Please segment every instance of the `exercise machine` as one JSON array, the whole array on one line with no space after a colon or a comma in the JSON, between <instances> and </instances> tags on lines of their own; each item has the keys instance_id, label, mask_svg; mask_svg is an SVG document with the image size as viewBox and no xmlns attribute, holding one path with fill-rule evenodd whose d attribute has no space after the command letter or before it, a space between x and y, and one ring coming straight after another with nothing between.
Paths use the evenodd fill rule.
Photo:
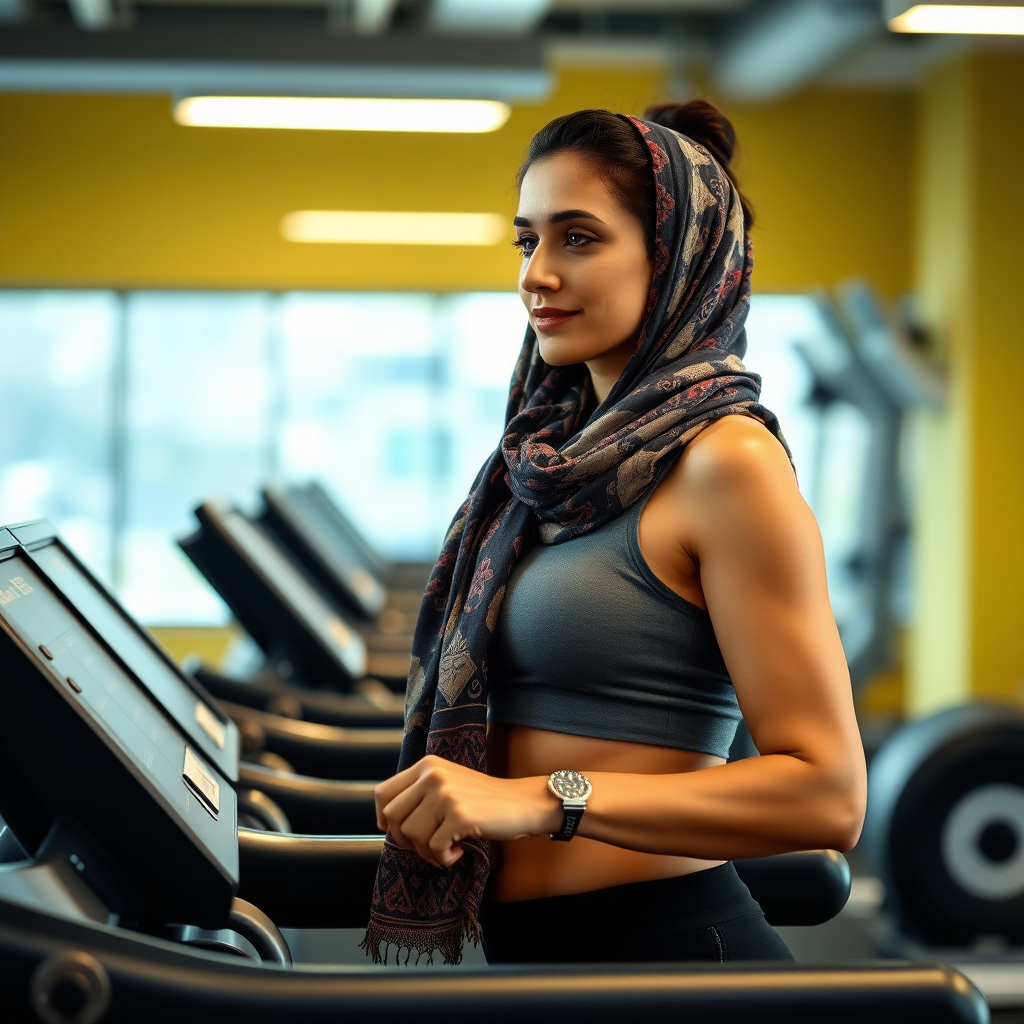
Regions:
<instances>
[{"instance_id":1,"label":"exercise machine","mask_svg":"<svg viewBox=\"0 0 1024 1024\"><path fill-rule=\"evenodd\" d=\"M925 955L936 948L959 960L1007 958L1024 962L1024 714L1012 707L989 703L975 703L951 708L901 727L879 750L870 766L868 812L861 844L876 875L885 883L886 895L883 942L896 954Z\"/></svg>"},{"instance_id":2,"label":"exercise machine","mask_svg":"<svg viewBox=\"0 0 1024 1024\"><path fill-rule=\"evenodd\" d=\"M266 656L266 665L253 679L239 680L202 667L193 674L220 699L298 718L310 717L326 724L373 727L398 727L402 725L404 688L409 662L408 651L371 653L350 614L323 591L274 536L230 506L208 501L195 510L200 529L178 543L229 605L238 620ZM366 674L375 670L392 681L391 689Z\"/></svg>"},{"instance_id":3,"label":"exercise machine","mask_svg":"<svg viewBox=\"0 0 1024 1024\"><path fill-rule=\"evenodd\" d=\"M85 1024L192 1019L257 1024L290 1015L332 1021L341 1013L367 1013L392 1021L410 1010L432 1021L465 1010L511 1021L512 1012L562 1020L568 1006L604 1021L631 1011L656 1021L712 1012L719 1021L747 1020L754 1009L762 1020L863 1020L985 1021L987 1009L978 992L960 974L942 965L812 969L798 967L612 968L544 971L516 968L439 976L415 970L395 976L376 969L295 968L279 927L353 927L365 921L381 837L301 836L237 828L238 806L232 783L54 583L38 569L24 546L4 530L0 545L0 692L4 713L0 718L0 849L0 1006L4 1019Z\"/></svg>"}]
</instances>

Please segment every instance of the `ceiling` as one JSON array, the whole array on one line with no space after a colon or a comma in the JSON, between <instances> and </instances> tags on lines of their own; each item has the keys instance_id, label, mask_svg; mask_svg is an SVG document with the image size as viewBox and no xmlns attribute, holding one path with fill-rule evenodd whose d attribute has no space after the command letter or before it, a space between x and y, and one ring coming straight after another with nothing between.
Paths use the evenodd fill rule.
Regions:
<instances>
[{"instance_id":1,"label":"ceiling","mask_svg":"<svg viewBox=\"0 0 1024 1024\"><path fill-rule=\"evenodd\" d=\"M551 87L550 57L576 54L607 60L659 61L673 65L678 91L684 94L694 72L727 98L748 102L769 101L814 81L840 85L911 85L929 64L966 44L958 38L893 36L885 30L877 0L0 0L0 90L167 91L182 94L205 90L340 95L475 95L516 100L540 99Z\"/></svg>"}]
</instances>

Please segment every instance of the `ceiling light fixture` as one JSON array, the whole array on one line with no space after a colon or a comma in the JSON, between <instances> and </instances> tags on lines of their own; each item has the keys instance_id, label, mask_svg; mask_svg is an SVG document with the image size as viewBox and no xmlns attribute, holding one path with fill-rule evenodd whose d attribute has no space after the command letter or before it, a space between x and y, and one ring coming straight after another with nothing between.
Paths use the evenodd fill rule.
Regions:
<instances>
[{"instance_id":1,"label":"ceiling light fixture","mask_svg":"<svg viewBox=\"0 0 1024 1024\"><path fill-rule=\"evenodd\" d=\"M357 98L265 96L193 96L179 100L174 107L175 121L186 126L313 130L335 130L413 132L480 133L495 131L505 124L512 111L507 104L493 100Z\"/></svg>"},{"instance_id":2,"label":"ceiling light fixture","mask_svg":"<svg viewBox=\"0 0 1024 1024\"><path fill-rule=\"evenodd\" d=\"M888 12L888 26L893 32L908 33L972 34L989 35L1024 35L1024 5L997 5L962 3L927 3L910 6L902 1L890 6Z\"/></svg>"},{"instance_id":3,"label":"ceiling light fixture","mask_svg":"<svg viewBox=\"0 0 1024 1024\"><path fill-rule=\"evenodd\" d=\"M543 18L551 4L551 0L435 0L430 10L429 23L434 29L458 33L522 33L531 29Z\"/></svg>"},{"instance_id":4,"label":"ceiling light fixture","mask_svg":"<svg viewBox=\"0 0 1024 1024\"><path fill-rule=\"evenodd\" d=\"M339 243L360 244L488 246L498 244L509 236L509 223L505 217L492 213L457 213L303 210L290 213L281 221L281 233L288 241L307 243Z\"/></svg>"}]
</instances>

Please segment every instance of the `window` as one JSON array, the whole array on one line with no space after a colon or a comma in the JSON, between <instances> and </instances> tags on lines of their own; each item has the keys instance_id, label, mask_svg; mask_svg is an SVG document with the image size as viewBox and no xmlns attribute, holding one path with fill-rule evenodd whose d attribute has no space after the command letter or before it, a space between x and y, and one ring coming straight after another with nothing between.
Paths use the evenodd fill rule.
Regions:
<instances>
[{"instance_id":1,"label":"window","mask_svg":"<svg viewBox=\"0 0 1024 1024\"><path fill-rule=\"evenodd\" d=\"M0 524L48 515L100 577L112 583L130 610L145 622L166 624L226 622L228 611L174 543L194 527L193 508L205 498L220 496L251 510L264 483L320 479L376 547L391 558L430 559L478 469L501 438L508 382L523 339L526 317L516 294L135 292L0 291ZM858 476L851 470L864 455L862 415L851 407L823 412L814 405L812 377L797 348L828 330L812 301L802 296L755 297L748 325L748 366L763 376L763 402L780 416L803 487L822 524L838 613L843 601L842 567L856 543Z\"/></svg>"}]
</instances>

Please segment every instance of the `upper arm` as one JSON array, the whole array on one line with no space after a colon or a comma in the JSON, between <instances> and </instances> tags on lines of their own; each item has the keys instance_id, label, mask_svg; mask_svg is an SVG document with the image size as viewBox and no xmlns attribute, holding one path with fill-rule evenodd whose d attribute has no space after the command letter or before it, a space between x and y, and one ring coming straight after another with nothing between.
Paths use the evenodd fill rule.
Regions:
<instances>
[{"instance_id":1,"label":"upper arm","mask_svg":"<svg viewBox=\"0 0 1024 1024\"><path fill-rule=\"evenodd\" d=\"M846 662L829 603L821 537L812 513L800 494L791 465L782 446L757 420L730 416L700 434L683 457L677 478L686 534L682 541L699 568L700 582L719 644L752 736L760 753L789 753L806 760L863 775L863 761Z\"/></svg>"}]
</instances>

